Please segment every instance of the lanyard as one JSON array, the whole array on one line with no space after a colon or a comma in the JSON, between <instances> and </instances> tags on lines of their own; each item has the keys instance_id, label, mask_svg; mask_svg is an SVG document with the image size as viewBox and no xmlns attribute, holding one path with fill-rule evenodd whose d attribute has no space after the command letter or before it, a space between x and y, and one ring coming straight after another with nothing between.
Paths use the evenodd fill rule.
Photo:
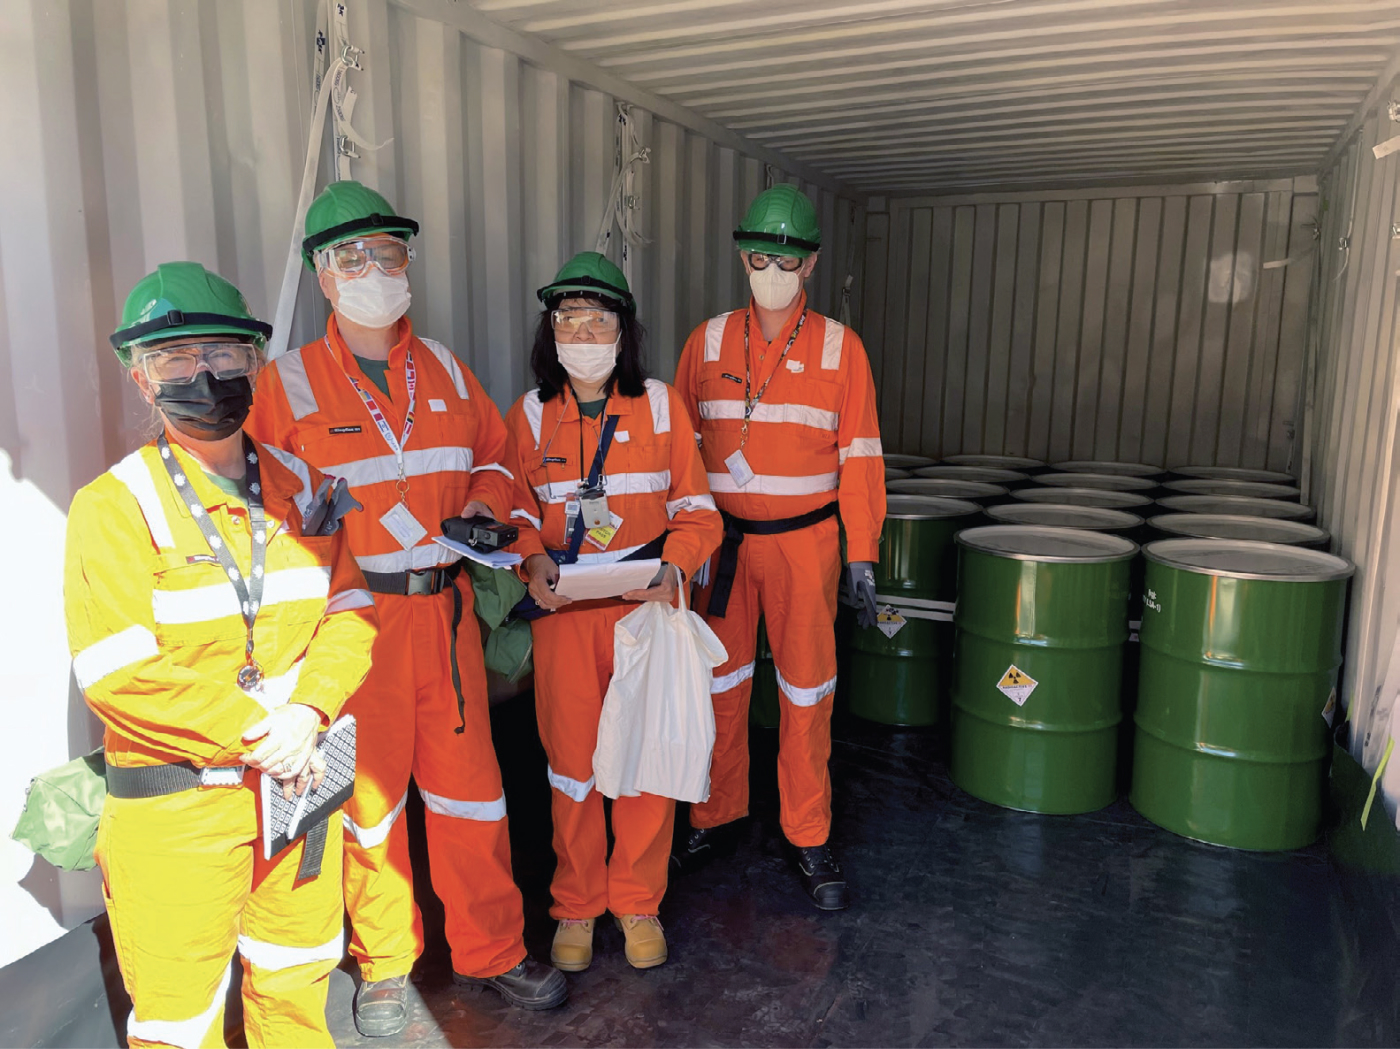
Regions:
<instances>
[{"instance_id":1,"label":"lanyard","mask_svg":"<svg viewBox=\"0 0 1400 1049\"><path fill-rule=\"evenodd\" d=\"M414 427L416 396L416 371L411 352L406 350L406 383L408 395L408 403L402 435L396 439L386 420L384 413L373 396L363 388L359 381L346 369L345 375L361 398L385 442L394 454L398 471L397 490L401 503L406 503L406 495L409 487L405 472L404 451Z\"/></svg>"},{"instance_id":2,"label":"lanyard","mask_svg":"<svg viewBox=\"0 0 1400 1049\"><path fill-rule=\"evenodd\" d=\"M770 375L755 395L750 396L752 378L750 359L750 313L746 310L744 331L745 389L744 412L741 433L740 448L746 444L749 430L749 420L755 408L766 391L773 378L781 368L783 362L791 350L805 322L807 311L805 306L783 350Z\"/></svg>"},{"instance_id":3,"label":"lanyard","mask_svg":"<svg viewBox=\"0 0 1400 1049\"><path fill-rule=\"evenodd\" d=\"M246 483L251 535L251 577L245 580L225 541L214 525L207 510L195 494L191 482L176 460L163 432L156 440L159 453L176 489L180 494L209 546L236 592L247 633L244 665L237 673L237 685L246 691L260 690L264 672L254 658L254 624L263 596L267 537L257 454L251 440L244 434L243 443L246 464Z\"/></svg>"},{"instance_id":4,"label":"lanyard","mask_svg":"<svg viewBox=\"0 0 1400 1049\"><path fill-rule=\"evenodd\" d=\"M583 431L585 424L585 418L582 408L582 403L569 386L571 393L578 408L579 418L579 446L580 450L579 459L581 475L580 480L580 487L594 487L602 481L601 461L595 462L595 466L599 467L599 476L596 480L590 478L587 482L582 473L585 469ZM606 397L604 408L599 416L605 420L612 418L607 415ZM603 455L606 456L606 447L600 439L600 446L603 450ZM606 421L603 429L607 430Z\"/></svg>"}]
</instances>

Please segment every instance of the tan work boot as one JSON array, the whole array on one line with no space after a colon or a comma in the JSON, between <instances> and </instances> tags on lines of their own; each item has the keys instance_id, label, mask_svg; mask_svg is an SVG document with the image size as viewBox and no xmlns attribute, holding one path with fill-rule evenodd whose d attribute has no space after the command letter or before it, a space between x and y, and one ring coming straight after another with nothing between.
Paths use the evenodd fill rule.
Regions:
<instances>
[{"instance_id":1,"label":"tan work boot","mask_svg":"<svg viewBox=\"0 0 1400 1049\"><path fill-rule=\"evenodd\" d=\"M617 927L623 931L626 940L625 951L627 960L634 968L643 969L662 965L667 959L667 946L661 924L655 915L623 915L614 917Z\"/></svg>"},{"instance_id":2,"label":"tan work boot","mask_svg":"<svg viewBox=\"0 0 1400 1049\"><path fill-rule=\"evenodd\" d=\"M580 972L589 968L593 955L593 938L595 919L566 919L559 920L551 951L551 961L555 968L568 972Z\"/></svg>"}]
</instances>

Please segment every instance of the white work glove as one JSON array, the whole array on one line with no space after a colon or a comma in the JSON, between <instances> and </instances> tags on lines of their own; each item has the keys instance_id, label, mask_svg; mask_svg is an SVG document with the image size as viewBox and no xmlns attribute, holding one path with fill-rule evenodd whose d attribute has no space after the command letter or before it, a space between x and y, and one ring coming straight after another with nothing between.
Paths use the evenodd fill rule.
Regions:
<instances>
[{"instance_id":1,"label":"white work glove","mask_svg":"<svg viewBox=\"0 0 1400 1049\"><path fill-rule=\"evenodd\" d=\"M851 562L848 566L848 582L851 595L856 604L859 625L863 628L875 626L878 614L873 562Z\"/></svg>"}]
</instances>

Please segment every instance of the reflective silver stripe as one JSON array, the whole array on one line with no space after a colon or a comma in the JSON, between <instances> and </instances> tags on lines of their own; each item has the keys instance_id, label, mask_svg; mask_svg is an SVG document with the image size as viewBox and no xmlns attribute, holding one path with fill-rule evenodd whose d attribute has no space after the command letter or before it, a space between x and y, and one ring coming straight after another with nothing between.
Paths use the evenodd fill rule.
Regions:
<instances>
[{"instance_id":1,"label":"reflective silver stripe","mask_svg":"<svg viewBox=\"0 0 1400 1049\"><path fill-rule=\"evenodd\" d=\"M671 479L670 470L663 471L611 474L605 475L605 488L609 496L643 494L669 491ZM556 504L566 502L568 497L579 489L577 481L559 481L534 487L534 491L542 503Z\"/></svg>"},{"instance_id":2,"label":"reflective silver stripe","mask_svg":"<svg viewBox=\"0 0 1400 1049\"><path fill-rule=\"evenodd\" d=\"M677 499L668 501L666 507L668 518L673 518L679 513L701 511L705 510L716 511L717 509L712 496L707 494L686 496Z\"/></svg>"},{"instance_id":3,"label":"reflective silver stripe","mask_svg":"<svg viewBox=\"0 0 1400 1049\"><path fill-rule=\"evenodd\" d=\"M825 370L839 370L845 329L841 323L830 318L823 318L825 322L821 367Z\"/></svg>"},{"instance_id":4,"label":"reflective silver stripe","mask_svg":"<svg viewBox=\"0 0 1400 1049\"><path fill-rule=\"evenodd\" d=\"M231 966L225 966L222 978L214 992L209 1006L197 1016L183 1020L138 1019L134 1007L130 1015L127 1026L127 1036L129 1040L136 1039L173 1046L179 1049L197 1049L201 1046L226 998L231 979Z\"/></svg>"},{"instance_id":5,"label":"reflective silver stripe","mask_svg":"<svg viewBox=\"0 0 1400 1049\"><path fill-rule=\"evenodd\" d=\"M252 965L266 971L278 971L302 965L320 962L338 963L344 952L344 932L338 932L332 939L323 944L311 946L295 946L259 941L245 935L238 936L238 948L240 955Z\"/></svg>"},{"instance_id":6,"label":"reflective silver stripe","mask_svg":"<svg viewBox=\"0 0 1400 1049\"><path fill-rule=\"evenodd\" d=\"M378 823L369 827L360 827L352 819L348 813L342 813L344 828L350 832L360 846L367 849L373 849L387 840L394 823L405 808L407 797L406 791L388 815Z\"/></svg>"},{"instance_id":7,"label":"reflective silver stripe","mask_svg":"<svg viewBox=\"0 0 1400 1049\"><path fill-rule=\"evenodd\" d=\"M511 512L510 517L513 518L519 517L531 524L537 532L542 530L542 523L539 518L522 509L516 509Z\"/></svg>"},{"instance_id":8,"label":"reflective silver stripe","mask_svg":"<svg viewBox=\"0 0 1400 1049\"><path fill-rule=\"evenodd\" d=\"M157 624L186 624L211 620L227 616L241 616L237 595L226 581L222 583L180 590L154 589L152 593L152 614ZM292 601L325 599L329 593L331 570L328 566L307 566L270 572L266 575L262 609L278 604Z\"/></svg>"},{"instance_id":9,"label":"reflective silver stripe","mask_svg":"<svg viewBox=\"0 0 1400 1049\"><path fill-rule=\"evenodd\" d=\"M596 785L596 777L591 777L585 782L576 780L559 774L551 767L547 767L547 777L551 786L578 803L585 801Z\"/></svg>"},{"instance_id":10,"label":"reflective silver stripe","mask_svg":"<svg viewBox=\"0 0 1400 1049\"><path fill-rule=\"evenodd\" d=\"M706 324L704 360L708 362L717 362L720 358L723 334L727 320L731 313L725 313L710 319Z\"/></svg>"},{"instance_id":11,"label":"reflective silver stripe","mask_svg":"<svg viewBox=\"0 0 1400 1049\"><path fill-rule=\"evenodd\" d=\"M420 788L419 792L428 810L439 815L482 822L495 822L505 819L507 814L506 801L504 794L497 800L485 802L462 801L431 793Z\"/></svg>"},{"instance_id":12,"label":"reflective silver stripe","mask_svg":"<svg viewBox=\"0 0 1400 1049\"><path fill-rule=\"evenodd\" d=\"M318 411L319 407L307 373L302 348L287 351L272 364L277 371L282 381L283 390L294 419L299 420Z\"/></svg>"},{"instance_id":13,"label":"reflective silver stripe","mask_svg":"<svg viewBox=\"0 0 1400 1049\"><path fill-rule=\"evenodd\" d=\"M816 494L835 490L839 481L836 473L802 476L757 475L743 487L739 487L728 472L707 474L711 492L719 494L748 494L797 496Z\"/></svg>"},{"instance_id":14,"label":"reflective silver stripe","mask_svg":"<svg viewBox=\"0 0 1400 1049\"><path fill-rule=\"evenodd\" d=\"M514 480L514 475L503 464L493 462L472 467L470 472L474 474L491 471L498 472L504 475L509 479Z\"/></svg>"},{"instance_id":15,"label":"reflective silver stripe","mask_svg":"<svg viewBox=\"0 0 1400 1049\"><path fill-rule=\"evenodd\" d=\"M356 561L363 572L380 572L417 571L452 563L459 559L459 555L434 542L428 540L410 550L400 550L378 555L357 556Z\"/></svg>"},{"instance_id":16,"label":"reflective silver stripe","mask_svg":"<svg viewBox=\"0 0 1400 1049\"><path fill-rule=\"evenodd\" d=\"M444 472L470 473L473 465L473 450L468 446L440 446L405 450L403 458L405 477L412 477ZM387 454L325 467L322 472L328 475L345 479L352 488L386 482L396 482L398 478L398 462L394 455Z\"/></svg>"},{"instance_id":17,"label":"reflective silver stripe","mask_svg":"<svg viewBox=\"0 0 1400 1049\"><path fill-rule=\"evenodd\" d=\"M326 604L325 615L329 615L361 608L372 607L374 603L372 594L369 590L356 588L340 591L330 597Z\"/></svg>"},{"instance_id":18,"label":"reflective silver stripe","mask_svg":"<svg viewBox=\"0 0 1400 1049\"><path fill-rule=\"evenodd\" d=\"M171 549L175 545L170 525L157 491L154 476L140 449L129 454L108 471L124 485L135 499L144 517L153 539L158 547Z\"/></svg>"},{"instance_id":19,"label":"reflective silver stripe","mask_svg":"<svg viewBox=\"0 0 1400 1049\"><path fill-rule=\"evenodd\" d=\"M669 395L666 384L654 379L647 379L644 384L650 404L653 424L655 434L669 433L671 429Z\"/></svg>"},{"instance_id":20,"label":"reflective silver stripe","mask_svg":"<svg viewBox=\"0 0 1400 1049\"><path fill-rule=\"evenodd\" d=\"M73 659L73 673L81 690L85 690L111 674L146 660L159 658L160 650L154 634L143 626L134 625L94 643L75 655Z\"/></svg>"},{"instance_id":21,"label":"reflective silver stripe","mask_svg":"<svg viewBox=\"0 0 1400 1049\"><path fill-rule=\"evenodd\" d=\"M750 415L751 421L777 424L788 423L832 431L837 429L839 417L837 412L795 403L779 404L760 402ZM703 401L699 405L701 419L743 420L744 402L740 399Z\"/></svg>"},{"instance_id":22,"label":"reflective silver stripe","mask_svg":"<svg viewBox=\"0 0 1400 1049\"><path fill-rule=\"evenodd\" d=\"M262 445L265 451L270 454L280 463L295 474L302 483L302 488L295 500L298 508L304 517L310 513L313 496L309 467L303 460L281 449L267 445Z\"/></svg>"},{"instance_id":23,"label":"reflective silver stripe","mask_svg":"<svg viewBox=\"0 0 1400 1049\"><path fill-rule=\"evenodd\" d=\"M794 705L802 707L814 706L833 693L837 682L835 677L820 685L813 688L799 688L791 685L775 667L776 676L780 689Z\"/></svg>"},{"instance_id":24,"label":"reflective silver stripe","mask_svg":"<svg viewBox=\"0 0 1400 1049\"><path fill-rule=\"evenodd\" d=\"M537 389L532 389L524 395L522 402L522 408L535 442L535 448L539 448L541 437L543 406Z\"/></svg>"},{"instance_id":25,"label":"reflective silver stripe","mask_svg":"<svg viewBox=\"0 0 1400 1049\"><path fill-rule=\"evenodd\" d=\"M854 438L848 446L839 449L839 462L843 464L850 457L868 457L879 458L883 456L881 438Z\"/></svg>"},{"instance_id":26,"label":"reflective silver stripe","mask_svg":"<svg viewBox=\"0 0 1400 1049\"><path fill-rule=\"evenodd\" d=\"M425 345L449 374L452 380L457 395L464 400L470 399L460 365L454 354L444 345L437 341L420 337L420 341Z\"/></svg>"},{"instance_id":27,"label":"reflective silver stripe","mask_svg":"<svg viewBox=\"0 0 1400 1049\"><path fill-rule=\"evenodd\" d=\"M717 675L712 678L711 689L711 694L717 694L731 690L754 676L756 662L751 662L725 675Z\"/></svg>"}]
</instances>

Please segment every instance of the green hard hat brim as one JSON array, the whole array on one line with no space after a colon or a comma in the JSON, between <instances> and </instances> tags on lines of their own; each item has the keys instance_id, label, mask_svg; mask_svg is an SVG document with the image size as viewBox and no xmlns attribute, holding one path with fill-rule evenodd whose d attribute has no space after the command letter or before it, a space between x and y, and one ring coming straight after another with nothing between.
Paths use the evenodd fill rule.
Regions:
<instances>
[{"instance_id":1,"label":"green hard hat brim","mask_svg":"<svg viewBox=\"0 0 1400 1049\"><path fill-rule=\"evenodd\" d=\"M547 306L552 302L564 298L571 292L608 298L616 301L629 313L636 313L635 297L628 290L602 280L584 275L554 282L537 290L537 298Z\"/></svg>"},{"instance_id":2,"label":"green hard hat brim","mask_svg":"<svg viewBox=\"0 0 1400 1049\"><path fill-rule=\"evenodd\" d=\"M733 237L739 250L804 258L819 251L821 247L820 242L807 240L789 235L740 230L734 230Z\"/></svg>"},{"instance_id":3,"label":"green hard hat brim","mask_svg":"<svg viewBox=\"0 0 1400 1049\"><path fill-rule=\"evenodd\" d=\"M119 358L125 366L131 363L131 348L145 343L185 336L224 334L250 339L261 348L273 331L272 325L250 318L244 318L215 313L194 313L171 310L165 314L114 332L109 338Z\"/></svg>"},{"instance_id":4,"label":"green hard hat brim","mask_svg":"<svg viewBox=\"0 0 1400 1049\"><path fill-rule=\"evenodd\" d=\"M330 227L304 238L302 245L304 261L308 267L314 269L314 253L319 249L357 235L392 234L403 234L405 238L418 234L420 227L418 221L390 214L375 213Z\"/></svg>"}]
</instances>

